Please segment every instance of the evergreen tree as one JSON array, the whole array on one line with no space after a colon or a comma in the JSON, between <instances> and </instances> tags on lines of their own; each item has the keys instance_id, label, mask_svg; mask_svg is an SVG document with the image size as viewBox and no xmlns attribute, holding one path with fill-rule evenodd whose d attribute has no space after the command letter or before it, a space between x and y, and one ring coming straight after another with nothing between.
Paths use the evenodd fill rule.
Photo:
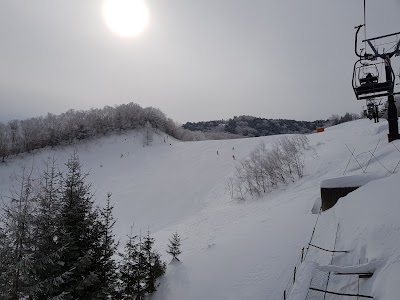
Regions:
<instances>
[{"instance_id":1,"label":"evergreen tree","mask_svg":"<svg viewBox=\"0 0 400 300\"><path fill-rule=\"evenodd\" d=\"M172 239L169 239L169 242L168 249L166 252L179 261L178 257L176 257L182 253L180 249L181 244L181 240L179 234L176 232L172 235Z\"/></svg>"},{"instance_id":2,"label":"evergreen tree","mask_svg":"<svg viewBox=\"0 0 400 300\"><path fill-rule=\"evenodd\" d=\"M125 246L125 252L121 254L122 258L119 269L121 285L120 290L120 298L125 300L132 299L139 300L144 298L145 292L144 288L145 282L145 277L144 259L142 255L141 248L141 240L138 242L136 241L137 237L132 235L132 234L128 236L128 240Z\"/></svg>"},{"instance_id":3,"label":"evergreen tree","mask_svg":"<svg viewBox=\"0 0 400 300\"><path fill-rule=\"evenodd\" d=\"M121 294L121 299L128 299L143 300L147 294L153 293L156 289L156 280L165 273L166 266L164 262L161 261L160 256L153 248L154 239L150 237L149 231L143 240L140 236L138 241L136 241L137 237L130 235L125 248L125 253L122 255L122 259L120 267L120 276L121 286L120 290Z\"/></svg>"},{"instance_id":4,"label":"evergreen tree","mask_svg":"<svg viewBox=\"0 0 400 300\"><path fill-rule=\"evenodd\" d=\"M99 212L93 208L93 197L90 191L90 184L85 183L87 174L81 174L81 165L75 152L68 161L66 165L68 170L65 179L63 180L62 195L62 204L60 218L60 228L57 236L59 245L63 245L64 249L61 254L62 267L60 268L61 274L65 280L57 287L59 295L64 295L68 299L96 299L100 298L98 295L101 290L101 272L98 267L101 263L101 234L102 232L99 219Z\"/></svg>"},{"instance_id":5,"label":"evergreen tree","mask_svg":"<svg viewBox=\"0 0 400 300\"><path fill-rule=\"evenodd\" d=\"M7 235L5 227L5 224L1 224L0 227L0 299L10 299L11 291L11 282L9 277L10 271L10 267L13 263L12 257L13 259L12 253L13 253L11 245L10 240Z\"/></svg>"},{"instance_id":6,"label":"evergreen tree","mask_svg":"<svg viewBox=\"0 0 400 300\"><path fill-rule=\"evenodd\" d=\"M32 268L32 256L34 247L34 243L32 229L34 206L34 196L31 176L32 170L27 171L25 166L21 175L14 180L10 200L8 205L3 207L2 226L0 233L1 240L0 245L0 268L1 272L0 277L0 287L2 287L0 294L4 299L18 300L25 297L34 280L31 272Z\"/></svg>"},{"instance_id":7,"label":"evergreen tree","mask_svg":"<svg viewBox=\"0 0 400 300\"><path fill-rule=\"evenodd\" d=\"M117 248L112 231L115 221L112 215L113 208L110 202L111 193L108 194L106 206L102 209L94 208L90 185L85 183L87 174L82 174L78 157L75 152L67 164L68 171L65 176L59 173L54 160L47 164L39 184L34 194L31 176L32 172L23 171L22 175L14 183L9 203L3 207L0 219L0 299L12 300L27 299L33 300L52 299L113 299L117 278L115 262L112 258Z\"/></svg>"},{"instance_id":8,"label":"evergreen tree","mask_svg":"<svg viewBox=\"0 0 400 300\"><path fill-rule=\"evenodd\" d=\"M147 293L153 293L156 289L156 279L165 274L166 267L165 263L160 260L160 255L157 251L153 249L154 242L154 238L151 237L149 231L147 231L147 234L143 241L142 249L143 255L145 259L146 265L146 274L145 289Z\"/></svg>"},{"instance_id":9,"label":"evergreen tree","mask_svg":"<svg viewBox=\"0 0 400 300\"><path fill-rule=\"evenodd\" d=\"M31 289L30 294L35 299L49 299L55 295L54 288L64 281L62 273L60 277L61 257L61 253L65 250L62 244L60 244L58 238L59 224L61 209L61 174L57 169L56 161L53 157L53 160L47 162L41 178L37 196L37 206L34 221L34 238L35 250L32 257L33 263L32 272L35 278L35 282Z\"/></svg>"},{"instance_id":10,"label":"evergreen tree","mask_svg":"<svg viewBox=\"0 0 400 300\"><path fill-rule=\"evenodd\" d=\"M113 217L112 213L113 207L110 202L111 194L112 193L108 193L107 196L106 206L100 210L100 221L99 227L101 231L100 233L101 239L101 255L98 266L100 277L100 284L101 288L100 295L101 298L106 297L104 298L115 296L115 292L117 277L117 272L116 274L117 267L113 257L117 249L118 244L115 242L114 235L112 230L116 221Z\"/></svg>"}]
</instances>

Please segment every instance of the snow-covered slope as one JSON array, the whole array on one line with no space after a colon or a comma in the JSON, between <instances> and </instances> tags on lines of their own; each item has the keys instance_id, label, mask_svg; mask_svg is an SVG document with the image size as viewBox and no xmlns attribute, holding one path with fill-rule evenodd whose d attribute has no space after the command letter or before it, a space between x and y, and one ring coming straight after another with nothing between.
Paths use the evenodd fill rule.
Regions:
<instances>
[{"instance_id":1,"label":"snow-covered slope","mask_svg":"<svg viewBox=\"0 0 400 300\"><path fill-rule=\"evenodd\" d=\"M165 144L163 134L155 136L152 146L143 147L141 133L133 132L89 141L75 146L85 171L90 171L89 179L100 205L105 199L107 191L113 193L112 200L115 204L114 213L118 220L115 229L116 235L123 242L133 222L135 231L150 229L156 239L156 245L166 260L170 260L165 251L168 239L176 230L182 236L181 263L175 261L168 266L167 272L152 299L174 300L199 299L281 299L302 247L307 246L318 215L311 213L318 206L320 195L320 182L325 179L348 175L366 174L381 179L372 181L340 200L334 208L321 214L312 243L327 247L334 245L338 221L340 225L335 248L350 249L348 254L335 256L333 263L342 266L352 266L375 259L381 262L373 277L361 283L362 291L381 299L394 299L400 292L399 277L400 233L399 202L396 196L399 174L391 174L400 160L400 152L386 139L387 127L386 121L374 124L367 120L358 120L326 129L324 133L308 135L313 148L306 152L306 176L259 199L251 199L245 202L232 201L226 189L227 180L240 160L246 157L260 142L271 143L279 137L267 137L217 141L179 142L168 138ZM32 155L25 155L0 166L0 191L3 196L9 192L9 176L25 163L31 163ZM72 146L54 150L46 149L33 154L36 166L40 167L41 161L55 155L62 166L74 149ZM311 247L306 259L322 265L330 263L331 257ZM331 280L329 290L358 291L353 282L346 285L346 278ZM396 141L395 145L400 149L400 143Z\"/></svg>"}]
</instances>

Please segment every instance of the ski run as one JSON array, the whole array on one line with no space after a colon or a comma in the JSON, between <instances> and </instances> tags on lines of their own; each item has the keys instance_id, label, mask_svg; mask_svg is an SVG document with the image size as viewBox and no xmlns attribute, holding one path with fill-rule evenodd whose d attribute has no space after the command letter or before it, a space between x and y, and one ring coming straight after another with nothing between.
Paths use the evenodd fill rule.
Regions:
<instances>
[{"instance_id":1,"label":"ski run","mask_svg":"<svg viewBox=\"0 0 400 300\"><path fill-rule=\"evenodd\" d=\"M304 176L265 195L241 201L231 199L227 186L228 178L234 173L235 167L263 141L267 146L278 140L281 136L212 141L182 142L172 139L159 132L150 146L144 146L141 131L133 131L90 140L74 145L52 149L48 148L12 158L0 166L0 192L4 202L10 191L10 176L19 173L24 164L40 171L45 160L55 157L61 170L75 148L83 166L81 171L90 172L88 180L92 185L96 200L101 205L105 203L108 191L112 193L116 223L114 230L122 248L132 227L135 233L150 231L156 241L155 247L168 264L166 274L160 279L158 290L151 296L151 300L250 299L281 299L303 249L309 248L303 261L297 270L297 280L287 294L287 299L320 299L316 291L309 292L308 288L313 285L338 293L370 295L374 299L387 300L398 299L400 294L400 198L399 194L400 172L400 141L387 142L387 122L383 120L375 124L365 118L327 128L323 133L308 134L310 148L306 150ZM319 214L321 186L343 185L362 182L362 187L340 199L334 207ZM181 250L180 261L172 260L166 252L168 241L176 231L181 236ZM347 251L333 254L308 245L316 222L316 227L311 243L321 248ZM357 275L338 275L338 273L371 272L373 277L359 279ZM325 299L357 299L327 294ZM326 274L331 274L329 281L326 286Z\"/></svg>"}]
</instances>

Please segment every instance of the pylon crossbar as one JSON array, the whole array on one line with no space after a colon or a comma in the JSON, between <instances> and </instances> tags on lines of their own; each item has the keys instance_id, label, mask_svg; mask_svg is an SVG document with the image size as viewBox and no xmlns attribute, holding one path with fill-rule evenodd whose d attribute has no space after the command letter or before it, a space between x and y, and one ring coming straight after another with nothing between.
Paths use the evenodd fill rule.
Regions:
<instances>
[{"instance_id":1,"label":"pylon crossbar","mask_svg":"<svg viewBox=\"0 0 400 300\"><path fill-rule=\"evenodd\" d=\"M391 37L389 36L399 35L400 33L400 32L396 32L396 33L389 34L376 37L363 40L361 41L363 42L381 39L382 38Z\"/></svg>"}]
</instances>

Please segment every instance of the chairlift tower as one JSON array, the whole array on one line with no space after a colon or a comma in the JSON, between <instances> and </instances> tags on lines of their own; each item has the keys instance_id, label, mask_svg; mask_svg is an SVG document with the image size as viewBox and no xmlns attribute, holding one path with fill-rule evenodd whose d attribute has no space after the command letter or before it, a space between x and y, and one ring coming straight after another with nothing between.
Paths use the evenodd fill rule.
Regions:
<instances>
[{"instance_id":1,"label":"chairlift tower","mask_svg":"<svg viewBox=\"0 0 400 300\"><path fill-rule=\"evenodd\" d=\"M391 47L392 51L386 53L384 49L380 52L378 51L378 47L374 45L375 42L382 39L400 36L400 32L362 40L366 47L359 52L357 46L359 30L366 24L356 26L355 47L355 52L359 59L354 65L352 84L357 100L373 100L379 97L387 97L388 105L387 111L389 128L388 141L390 142L397 139L400 139L398 125L397 110L393 96L399 93L394 91L395 81L396 78L392 66L391 61L392 57L400 55L400 40L396 39L393 46ZM379 74L378 65L380 64L384 64L385 76ZM367 44L372 52L373 53L367 53Z\"/></svg>"}]
</instances>

